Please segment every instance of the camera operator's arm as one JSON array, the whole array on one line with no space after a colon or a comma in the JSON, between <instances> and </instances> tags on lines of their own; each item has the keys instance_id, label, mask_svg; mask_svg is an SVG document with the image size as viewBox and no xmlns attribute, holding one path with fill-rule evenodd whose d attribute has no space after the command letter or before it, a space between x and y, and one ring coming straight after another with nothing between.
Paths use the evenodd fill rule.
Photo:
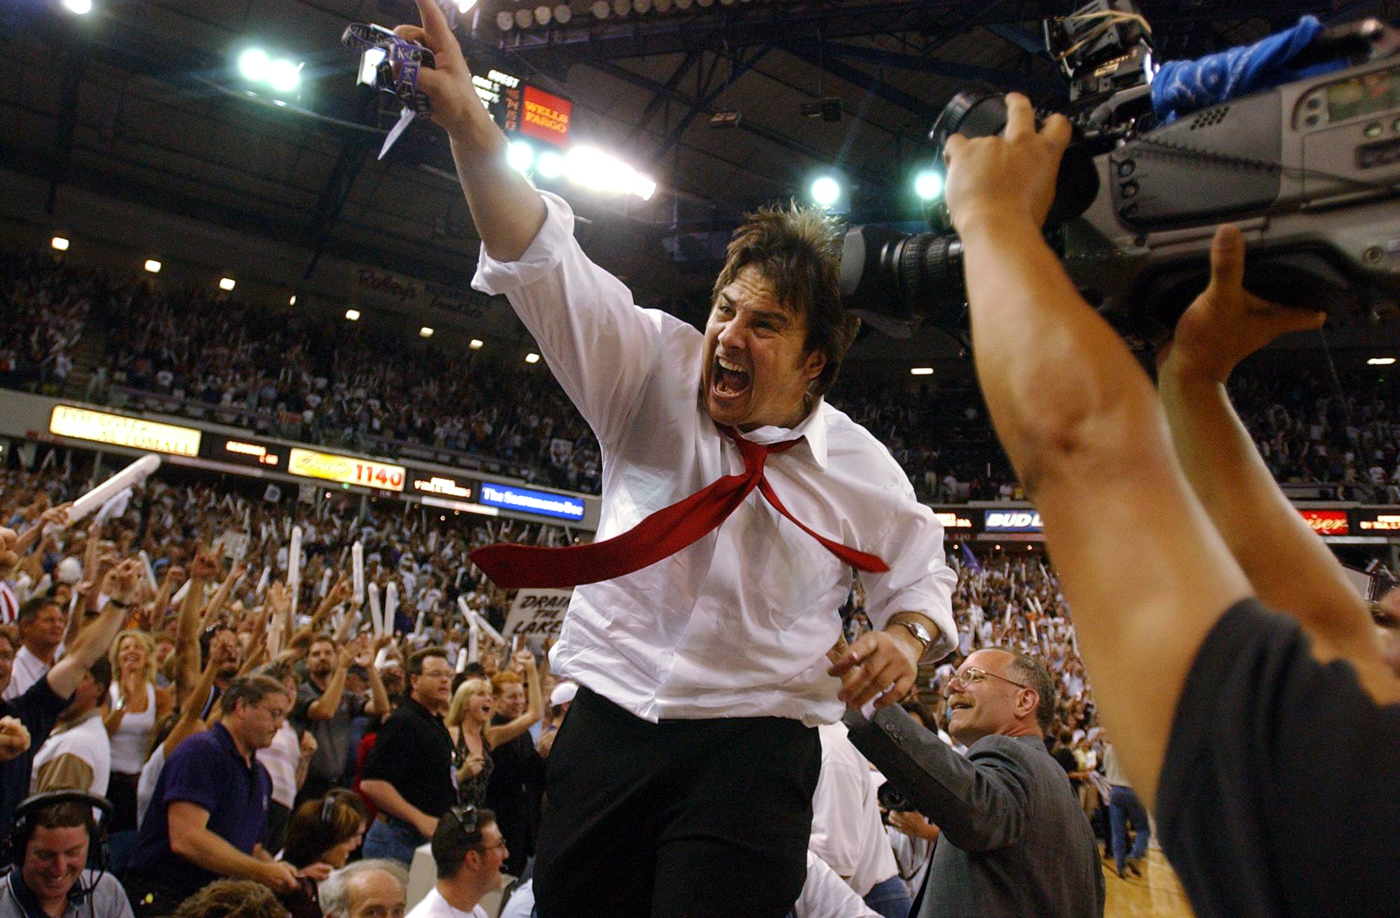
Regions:
<instances>
[{"instance_id":1,"label":"camera operator's arm","mask_svg":"<svg viewBox=\"0 0 1400 918\"><path fill-rule=\"evenodd\" d=\"M1072 610L1081 651L1094 681L1098 709L1143 800L1151 807L1180 690L1204 636L1226 608L1249 594L1249 586L1187 484L1169 448L1162 409L1147 377L1109 325L1080 297L1040 232L1052 199L1057 166L1070 134L1068 122L1056 115L1038 132L1028 99L1010 94L1005 137L953 138L948 145L947 202L963 242L976 369L1000 441L1044 521L1047 543Z\"/></svg>"},{"instance_id":2,"label":"camera operator's arm","mask_svg":"<svg viewBox=\"0 0 1400 918\"><path fill-rule=\"evenodd\" d=\"M1179 320L1174 338L1160 361L1159 390L1178 457L1192 487L1265 605L1295 615L1313 638L1316 655L1324 659L1340 655L1352 661L1367 688L1378 697L1395 692L1395 679L1384 665L1365 602L1349 584L1341 564L1297 512L1276 483L1230 403L1225 382L1239 361L1285 332L1319 327L1325 314L1275 306L1243 290L1244 242L1238 228L1220 227L1211 250L1211 284Z\"/></svg>"},{"instance_id":3,"label":"camera operator's arm","mask_svg":"<svg viewBox=\"0 0 1400 918\"><path fill-rule=\"evenodd\" d=\"M434 0L417 0L422 28L404 24L394 30L401 37L427 46L434 54L436 69L421 68L418 77L418 88L430 98L433 120L448 131L455 164L476 229L489 255L502 262L517 261L537 235L545 219L545 205L523 175L507 163L507 141L490 116L472 84L472 76L444 15Z\"/></svg>"}]
</instances>

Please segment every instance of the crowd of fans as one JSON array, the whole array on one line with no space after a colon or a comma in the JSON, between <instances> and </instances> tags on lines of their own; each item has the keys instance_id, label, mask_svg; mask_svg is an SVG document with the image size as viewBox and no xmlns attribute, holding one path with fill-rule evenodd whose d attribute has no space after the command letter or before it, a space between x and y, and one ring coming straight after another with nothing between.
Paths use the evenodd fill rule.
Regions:
<instances>
[{"instance_id":1,"label":"crowd of fans","mask_svg":"<svg viewBox=\"0 0 1400 918\"><path fill-rule=\"evenodd\" d=\"M55 458L36 471L0 471L0 524L20 533L19 564L3 578L13 625L0 628L0 658L8 648L16 657L6 699L21 699L119 608L106 641L72 699L53 702L52 720L29 725L33 767L0 773L0 780L23 781L0 799L15 801L33 791L79 787L111 801L112 864L138 916L173 913L188 896L223 896L214 880L254 881L298 917L323 914L315 889L366 845L370 863L411 860L413 847L396 846L392 831L398 818L422 818L414 829L431 839L454 806L489 814L503 853L490 864L473 854L480 869L518 876L527 868L541 807L543 764L574 687L550 676L545 644L501 646L471 636L457 599L500 628L508 596L482 579L464 557L472 547L499 538L548 544L568 538L562 529L412 510L333 495L316 506L210 483L150 479L129 498L68 529L62 506L87 488L87 463L69 468ZM926 673L921 696L907 707L946 736L943 690L962 659L979 648L998 645L1037 653L1052 667L1061 697L1051 741L1083 787L1102 752L1093 703L1062 594L1040 554L977 559L968 552L961 557L955 609L962 641L957 654ZM413 718L389 713L419 705L445 716L444 766L451 774L452 799L432 802L419 795L428 759L373 753L380 739L398 749L413 741ZM208 790L249 778L228 763L230 749L254 752L270 776L268 811L253 838L229 802L243 797ZM905 883L917 884L937 830L915 813L894 812L885 825ZM391 634L377 636L351 598L349 546L362 543L366 581L399 596ZM293 524L303 529L300 582L293 614L288 551ZM850 638L865 627L858 582L848 612ZM234 852L218 849L205 832L227 840ZM1086 809L1100 802L1086 790Z\"/></svg>"},{"instance_id":2,"label":"crowd of fans","mask_svg":"<svg viewBox=\"0 0 1400 918\"><path fill-rule=\"evenodd\" d=\"M318 320L292 310L259 307L209 291L170 292L143 278L120 279L100 271L80 269L48 254L12 254L0 261L0 283L5 309L0 324L0 386L50 392L128 408L211 420L293 440L389 455L430 451L443 461L500 471L561 488L596 494L601 486L597 441L547 371L509 368L478 353L423 346L388 350L352 325ZM1280 483L1315 487L1309 496L1382 503L1400 502L1400 418L1394 414L1396 379L1243 373L1232 383L1232 397ZM1023 499L1023 493L995 439L981 398L971 381L948 380L910 390L870 383L849 371L829 398L884 442L908 473L921 499L939 503ZM93 338L88 354L76 355L75 346L86 330Z\"/></svg>"}]
</instances>

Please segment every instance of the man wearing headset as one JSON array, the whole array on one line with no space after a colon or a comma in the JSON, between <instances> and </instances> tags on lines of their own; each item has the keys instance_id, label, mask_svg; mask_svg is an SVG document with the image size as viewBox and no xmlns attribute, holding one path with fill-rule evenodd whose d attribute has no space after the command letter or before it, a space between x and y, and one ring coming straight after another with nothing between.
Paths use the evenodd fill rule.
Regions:
<instances>
[{"instance_id":1,"label":"man wearing headset","mask_svg":"<svg viewBox=\"0 0 1400 918\"><path fill-rule=\"evenodd\" d=\"M105 800L77 791L55 791L33 795L18 806L11 836L16 866L0 883L0 918L133 918L132 908L120 883L106 870L86 870L91 843L105 830L98 826L93 807L109 810Z\"/></svg>"}]
</instances>

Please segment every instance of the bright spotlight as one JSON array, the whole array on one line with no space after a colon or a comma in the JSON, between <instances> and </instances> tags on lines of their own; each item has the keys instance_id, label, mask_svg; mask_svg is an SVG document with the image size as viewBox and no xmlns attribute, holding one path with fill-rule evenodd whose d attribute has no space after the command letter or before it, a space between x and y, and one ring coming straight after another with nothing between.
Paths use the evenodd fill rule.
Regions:
<instances>
[{"instance_id":1,"label":"bright spotlight","mask_svg":"<svg viewBox=\"0 0 1400 918\"><path fill-rule=\"evenodd\" d=\"M938 172L931 170L926 170L921 172L916 176L914 186L916 195L923 200L931 200L940 196L943 189L943 178Z\"/></svg>"},{"instance_id":2,"label":"bright spotlight","mask_svg":"<svg viewBox=\"0 0 1400 918\"><path fill-rule=\"evenodd\" d=\"M934 371L932 367L913 367L910 371L911 375L918 376L929 376L933 375Z\"/></svg>"},{"instance_id":3,"label":"bright spotlight","mask_svg":"<svg viewBox=\"0 0 1400 918\"><path fill-rule=\"evenodd\" d=\"M1393 365L1397 362L1395 357L1374 357L1367 360L1367 365L1380 366L1386 366Z\"/></svg>"},{"instance_id":4,"label":"bright spotlight","mask_svg":"<svg viewBox=\"0 0 1400 918\"><path fill-rule=\"evenodd\" d=\"M822 176L813 182L811 188L812 199L821 207L831 207L839 200L841 192L840 184L833 178L829 176Z\"/></svg>"},{"instance_id":5,"label":"bright spotlight","mask_svg":"<svg viewBox=\"0 0 1400 918\"><path fill-rule=\"evenodd\" d=\"M469 348L473 350L479 350L483 347L484 343L481 339L474 339L469 342Z\"/></svg>"},{"instance_id":6,"label":"bright spotlight","mask_svg":"<svg viewBox=\"0 0 1400 918\"><path fill-rule=\"evenodd\" d=\"M632 193L644 200L650 200L657 188L656 182L645 176L638 174L633 182Z\"/></svg>"},{"instance_id":7,"label":"bright spotlight","mask_svg":"<svg viewBox=\"0 0 1400 918\"><path fill-rule=\"evenodd\" d=\"M250 81L261 82L268 79L272 62L266 52L258 48L250 48L242 53L238 60L239 69L242 75Z\"/></svg>"},{"instance_id":8,"label":"bright spotlight","mask_svg":"<svg viewBox=\"0 0 1400 918\"><path fill-rule=\"evenodd\" d=\"M533 147L524 141L516 140L509 144L507 150L507 161L511 167L522 173L527 173L535 160L535 152Z\"/></svg>"},{"instance_id":9,"label":"bright spotlight","mask_svg":"<svg viewBox=\"0 0 1400 918\"><path fill-rule=\"evenodd\" d=\"M565 167L565 159L555 151L544 151L537 158L535 162L535 168L538 175L543 178L551 179L556 178L563 174Z\"/></svg>"},{"instance_id":10,"label":"bright spotlight","mask_svg":"<svg viewBox=\"0 0 1400 918\"><path fill-rule=\"evenodd\" d=\"M428 326L420 327L419 334L421 338L430 338L434 333L434 329Z\"/></svg>"},{"instance_id":11,"label":"bright spotlight","mask_svg":"<svg viewBox=\"0 0 1400 918\"><path fill-rule=\"evenodd\" d=\"M153 259L147 259L144 264L144 269L150 273L159 273L162 267L162 263L160 261Z\"/></svg>"},{"instance_id":12,"label":"bright spotlight","mask_svg":"<svg viewBox=\"0 0 1400 918\"><path fill-rule=\"evenodd\" d=\"M69 249L70 243L69 239L59 236L54 236L51 241L51 247L58 251L66 251Z\"/></svg>"},{"instance_id":13,"label":"bright spotlight","mask_svg":"<svg viewBox=\"0 0 1400 918\"><path fill-rule=\"evenodd\" d=\"M290 306L295 306L297 302L297 297L294 293L289 299L288 304Z\"/></svg>"},{"instance_id":14,"label":"bright spotlight","mask_svg":"<svg viewBox=\"0 0 1400 918\"><path fill-rule=\"evenodd\" d=\"M345 312L345 318L349 321L358 321L362 315L359 310L351 308Z\"/></svg>"},{"instance_id":15,"label":"bright spotlight","mask_svg":"<svg viewBox=\"0 0 1400 918\"><path fill-rule=\"evenodd\" d=\"M227 292L232 290L236 287L236 282L234 279L227 277L222 277L219 282L218 285L220 289Z\"/></svg>"},{"instance_id":16,"label":"bright spotlight","mask_svg":"<svg viewBox=\"0 0 1400 918\"><path fill-rule=\"evenodd\" d=\"M525 355L525 362L532 365L536 363L540 360L540 356L536 353L532 352Z\"/></svg>"},{"instance_id":17,"label":"bright spotlight","mask_svg":"<svg viewBox=\"0 0 1400 918\"><path fill-rule=\"evenodd\" d=\"M92 11L93 5L91 0L63 0L63 6L69 11L77 15L84 15Z\"/></svg>"},{"instance_id":18,"label":"bright spotlight","mask_svg":"<svg viewBox=\"0 0 1400 918\"><path fill-rule=\"evenodd\" d=\"M300 74L303 64L295 64L289 60L279 59L270 64L266 79L273 90L285 93L296 90L300 82Z\"/></svg>"}]
</instances>

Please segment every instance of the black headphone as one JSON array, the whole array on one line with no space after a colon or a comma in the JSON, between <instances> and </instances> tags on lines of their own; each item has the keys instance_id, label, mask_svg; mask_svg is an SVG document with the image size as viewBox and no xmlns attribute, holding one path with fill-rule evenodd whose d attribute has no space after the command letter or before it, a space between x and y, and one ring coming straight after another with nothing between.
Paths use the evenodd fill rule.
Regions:
<instances>
[{"instance_id":1,"label":"black headphone","mask_svg":"<svg viewBox=\"0 0 1400 918\"><path fill-rule=\"evenodd\" d=\"M112 804L103 797L79 790L55 790L35 794L18 803L14 813L14 822L8 843L8 860L17 871L22 863L26 849L38 826L38 814L54 806L67 803L77 804L100 810L103 815L98 819L89 819L85 823L89 833L90 853L96 851L96 868L99 877L108 870L109 860L108 824L113 812ZM90 895L96 884L96 879L92 885L84 886L80 881L69 891L69 900L77 902Z\"/></svg>"}]
</instances>

